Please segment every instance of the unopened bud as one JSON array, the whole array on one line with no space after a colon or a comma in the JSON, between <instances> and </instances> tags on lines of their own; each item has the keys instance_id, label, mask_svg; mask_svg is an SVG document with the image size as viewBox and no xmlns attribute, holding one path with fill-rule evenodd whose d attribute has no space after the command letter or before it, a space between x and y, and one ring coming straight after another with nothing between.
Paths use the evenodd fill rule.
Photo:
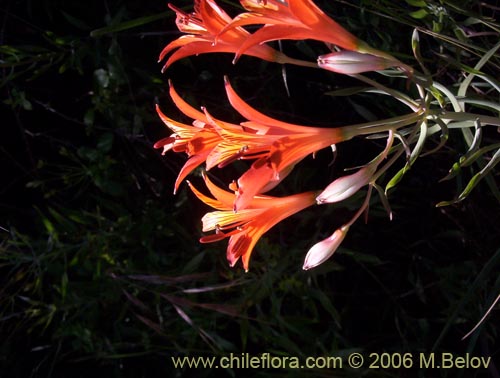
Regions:
<instances>
[{"instance_id":1,"label":"unopened bud","mask_svg":"<svg viewBox=\"0 0 500 378\"><path fill-rule=\"evenodd\" d=\"M317 204L332 203L339 202L351 196L364 186L370 183L370 181L377 167L377 164L370 164L360 169L356 173L338 178L325 188L323 192L316 198Z\"/></svg>"},{"instance_id":2,"label":"unopened bud","mask_svg":"<svg viewBox=\"0 0 500 378\"><path fill-rule=\"evenodd\" d=\"M308 270L317 266L321 264L331 257L340 245L345 237L350 226L343 226L336 230L331 236L316 244L309 250L306 256L303 267L304 270Z\"/></svg>"},{"instance_id":3,"label":"unopened bud","mask_svg":"<svg viewBox=\"0 0 500 378\"><path fill-rule=\"evenodd\" d=\"M385 69L394 66L398 64L396 60L392 60L388 58L381 57L369 54L365 54L353 51L341 51L319 56L317 62L319 67L335 72L345 74L356 74L364 72L384 70Z\"/></svg>"}]
</instances>

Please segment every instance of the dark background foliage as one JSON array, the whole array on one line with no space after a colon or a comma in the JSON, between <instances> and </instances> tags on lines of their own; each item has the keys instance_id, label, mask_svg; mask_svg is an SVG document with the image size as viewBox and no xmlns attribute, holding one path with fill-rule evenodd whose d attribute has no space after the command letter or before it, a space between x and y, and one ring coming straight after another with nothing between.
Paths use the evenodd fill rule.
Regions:
<instances>
[{"instance_id":1,"label":"dark background foliage","mask_svg":"<svg viewBox=\"0 0 500 378\"><path fill-rule=\"evenodd\" d=\"M153 110L157 102L170 117L189 123L168 99L168 78L193 106L206 106L213 115L232 122L240 121L225 99L222 76L227 75L240 94L253 106L274 117L296 123L335 126L401 114L401 107L392 101L361 94L347 98L324 94L357 82L335 74L287 66L288 97L281 67L245 56L233 67L231 55L205 55L176 62L163 76L156 58L164 45L180 35L164 2L120 0L94 1L5 0L0 6L0 58L2 105L0 229L0 376L83 377L97 372L117 377L211 376L215 370L174 370L170 356L205 356L241 353L305 356L345 356L351 351L425 354L447 352L491 357L499 367L498 307L471 337L460 340L475 325L500 292L500 206L488 184L481 184L463 203L438 209L434 204L458 195L477 167L466 168L455 181L439 182L466 148L459 136L452 135L448 146L434 155L421 158L389 197L395 216L390 222L380 203L373 201L367 225L358 221L333 259L308 273L300 269L307 249L348 219L362 200L360 195L343 204L310 209L278 225L257 244L249 274L226 265L224 243L199 245L200 218L207 210L183 185L177 196L172 196L173 182L186 157L169 154L164 158L151 146L168 132ZM386 1L324 2L323 8L364 40L413 64L410 41L413 26L423 29L422 52L436 78L451 87L462 78L453 61L472 66L484 50L498 41L498 35L485 34L466 42L479 46L464 54L459 46L431 36L433 32L459 39L469 14L495 20L499 5L467 1L459 6L450 2ZM380 142L359 139L340 146L336 163L330 167L331 153L322 150L315 159L307 158L274 194L281 195L322 188L346 169L369 161L380 148ZM498 377L498 371L381 369L370 371L314 370L313 375L402 377L407 376L471 376ZM310 41L282 44L288 54L312 61L326 47ZM311 371L278 370L224 371L228 376L299 376ZM214 172L214 178L228 183L241 168L237 166ZM484 69L498 78L499 57ZM231 15L241 11L234 3L220 1ZM485 135L486 143L499 139L494 132ZM387 84L404 87L405 83L386 78ZM201 188L198 171L190 179Z\"/></svg>"}]
</instances>

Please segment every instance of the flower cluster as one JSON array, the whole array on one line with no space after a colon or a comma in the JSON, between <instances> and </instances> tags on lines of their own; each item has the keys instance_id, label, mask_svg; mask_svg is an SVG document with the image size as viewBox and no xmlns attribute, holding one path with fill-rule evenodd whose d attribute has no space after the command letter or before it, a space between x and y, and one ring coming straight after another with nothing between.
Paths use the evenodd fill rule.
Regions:
<instances>
[{"instance_id":1,"label":"flower cluster","mask_svg":"<svg viewBox=\"0 0 500 378\"><path fill-rule=\"evenodd\" d=\"M236 124L228 123L211 116L206 109L199 111L192 107L183 100L171 84L170 95L177 107L187 116L194 119L191 125L180 123L168 117L157 107L158 114L173 134L155 143L155 148L162 148L164 154L168 151L185 152L189 157L179 174L175 183L174 192L176 192L180 184L192 170L204 163L207 171L215 167L222 168L236 160L254 160L248 170L230 185L233 193L215 191L213 186L206 177L206 182L211 192L219 201L217 206L190 186L200 199L211 206L221 210L220 215L212 215L212 219L228 219L228 212L232 213L230 224L243 222L251 213L266 217L268 213L273 220L251 226L254 231L243 238L248 241L243 249L241 243L231 242L228 249L228 259L233 265L239 256L243 256L244 268L248 269L248 258L255 243L262 234L279 221L316 202L329 202L306 195L308 202L292 200L292 198L300 199L305 196L293 196L288 199L281 199L266 197L265 201L261 195L274 187L286 177L297 163L305 157L319 150L349 139L356 135L356 129L348 128L322 128L286 123L269 117L252 108L240 98L226 79L226 91L231 104L247 121ZM218 227L207 227L204 219L204 231L215 230L220 234L214 239L201 238L203 242L221 239L222 231L227 227L224 221L217 222ZM239 237L232 236L231 240L242 240L242 232L238 232ZM255 211L256 202L259 206L259 212ZM270 206L270 211L264 211L266 206ZM240 251L245 248L245 253Z\"/></svg>"},{"instance_id":2,"label":"flower cluster","mask_svg":"<svg viewBox=\"0 0 500 378\"><path fill-rule=\"evenodd\" d=\"M469 127L480 119L477 115L450 113L441 108L434 110L430 108L432 96L442 104L440 86L388 54L371 47L348 31L328 16L310 0L239 0L246 11L232 18L213 0L194 0L194 12L188 13L172 5L168 5L176 14L176 25L183 35L166 46L160 54L160 61L166 60L163 71L180 59L194 55L209 53L231 53L234 57L233 64L243 55L281 64L290 64L322 69L353 76L369 84L372 92L391 96L408 107L410 113L373 122L329 128L293 124L272 118L253 108L239 96L226 77L224 85L229 103L246 120L236 124L217 119L205 108L195 109L181 98L170 82L170 97L182 113L192 120L191 124L184 124L171 119L157 107L157 113L173 134L156 142L155 148L162 148L164 153L170 151L187 153L188 158L175 181L174 194L179 186L194 169L204 164L206 170L221 169L237 160L249 161L247 170L228 185L228 190L220 188L211 182L205 173L203 177L212 197L203 194L188 182L190 188L201 201L216 210L202 217L203 231L216 233L200 238L201 243L212 242L228 238L227 259L232 267L241 257L244 269L248 271L250 256L259 238L280 221L310 206L334 203L347 199L362 189L367 188L365 200L353 217L330 236L314 245L307 253L303 268L307 270L324 262L332 255L344 239L351 225L368 209L372 193L377 192L388 213L392 216L386 195L387 190L398 182L419 155L427 137L441 130L443 140L447 138L448 126L454 123L459 127ZM307 156L329 147L335 150L335 145L365 135L387 139L386 147L378 156L355 172L336 179L323 190L292 195L281 198L266 196L267 192L281 183L299 162ZM292 58L269 46L268 42L279 40L303 40L308 39L321 41L330 52L318 56L315 62L305 61ZM414 85L419 98L414 99L360 74L360 72L389 70ZM406 152L406 164L386 185L385 192L376 181ZM483 123L496 124L490 117L482 117ZM418 40L414 38L415 57L419 57L416 45ZM459 104L456 98L450 98L450 103ZM447 97L450 91L441 91Z\"/></svg>"},{"instance_id":3,"label":"flower cluster","mask_svg":"<svg viewBox=\"0 0 500 378\"><path fill-rule=\"evenodd\" d=\"M241 257L244 269L248 270L251 253L259 238L278 222L312 205L341 201L370 183L381 159L377 159L356 173L336 180L323 191L303 193L280 198L263 195L282 181L303 158L327 147L335 149L335 145L363 134L397 129L398 124L376 125L360 125L332 128L324 128L287 123L267 116L248 105L235 91L226 77L225 88L230 104L246 121L234 124L217 119L206 109L195 109L182 99L170 82L170 96L175 104L185 115L193 120L191 124L184 124L167 117L157 105L157 113L173 134L155 143L154 148L162 148L164 155L167 151L184 152L189 157L175 181L174 194L185 178L197 167L204 164L207 171L216 167L222 168L236 160L252 160L247 171L229 185L230 192L217 187L204 175L205 182L214 199L206 196L189 183L189 187L199 199L216 210L205 215L202 220L204 232L215 231L214 235L204 236L199 240L203 243L217 241L228 237L227 259L232 267ZM338 72L353 73L398 66L397 60L368 46L329 17L310 0L241 0L241 5L248 11L232 18L212 0L195 0L194 11L189 14L171 4L168 5L176 14L176 24L183 35L166 46L160 54L160 62L170 55L164 66L163 71L178 60L191 55L219 52L234 53L234 63L242 54L277 63L317 67ZM293 40L312 39L322 41L333 50L330 54L319 56L317 62L306 62L291 58L269 46L266 42L285 39ZM349 227L345 225L330 237L314 246L307 255L304 270L318 265L333 253L344 237ZM243 28L251 25L261 27L252 33Z\"/></svg>"}]
</instances>

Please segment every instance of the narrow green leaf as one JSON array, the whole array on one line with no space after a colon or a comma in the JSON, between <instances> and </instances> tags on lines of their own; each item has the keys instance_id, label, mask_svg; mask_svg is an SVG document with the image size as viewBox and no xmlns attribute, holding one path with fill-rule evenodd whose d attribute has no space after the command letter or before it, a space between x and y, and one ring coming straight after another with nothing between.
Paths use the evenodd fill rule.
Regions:
<instances>
[{"instance_id":1,"label":"narrow green leaf","mask_svg":"<svg viewBox=\"0 0 500 378\"><path fill-rule=\"evenodd\" d=\"M117 24L93 30L90 34L91 37L99 37L108 34L126 30L141 26L161 19L172 15L172 11L167 11L154 15L142 17Z\"/></svg>"},{"instance_id":2,"label":"narrow green leaf","mask_svg":"<svg viewBox=\"0 0 500 378\"><path fill-rule=\"evenodd\" d=\"M427 3L423 0L405 0L407 4L411 5L412 6L419 7L423 7L427 6Z\"/></svg>"},{"instance_id":3,"label":"narrow green leaf","mask_svg":"<svg viewBox=\"0 0 500 378\"><path fill-rule=\"evenodd\" d=\"M84 30L89 30L90 28L88 24L87 24L83 21L77 18L62 10L60 11L64 17L69 23L78 28Z\"/></svg>"},{"instance_id":4,"label":"narrow green leaf","mask_svg":"<svg viewBox=\"0 0 500 378\"><path fill-rule=\"evenodd\" d=\"M327 92L326 91L325 95L341 97L345 96L349 96L367 91L370 88L361 86L356 86L354 87L349 87L336 90Z\"/></svg>"},{"instance_id":5,"label":"narrow green leaf","mask_svg":"<svg viewBox=\"0 0 500 378\"><path fill-rule=\"evenodd\" d=\"M409 15L413 18L418 19L422 19L426 17L429 13L424 9L420 9L420 10L412 12Z\"/></svg>"},{"instance_id":6,"label":"narrow green leaf","mask_svg":"<svg viewBox=\"0 0 500 378\"><path fill-rule=\"evenodd\" d=\"M385 193L386 193L400 182L404 175L407 169L403 168L401 168L392 178L387 184L385 188Z\"/></svg>"},{"instance_id":7,"label":"narrow green leaf","mask_svg":"<svg viewBox=\"0 0 500 378\"><path fill-rule=\"evenodd\" d=\"M457 199L449 201L444 201L440 202L435 206L438 207L447 206L453 204L463 201L479 183L500 161L500 149L498 149L494 155L488 163L480 172L476 173L468 183L466 187L458 197Z\"/></svg>"}]
</instances>

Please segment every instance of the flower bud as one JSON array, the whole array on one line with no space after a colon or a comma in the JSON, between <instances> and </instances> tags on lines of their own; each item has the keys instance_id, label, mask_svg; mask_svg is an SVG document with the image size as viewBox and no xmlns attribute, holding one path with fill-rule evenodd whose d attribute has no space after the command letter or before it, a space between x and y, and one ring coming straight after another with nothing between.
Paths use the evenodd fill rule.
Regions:
<instances>
[{"instance_id":1,"label":"flower bud","mask_svg":"<svg viewBox=\"0 0 500 378\"><path fill-rule=\"evenodd\" d=\"M303 270L308 270L317 266L321 264L331 257L340 245L345 237L350 227L345 225L335 231L331 236L316 244L309 250L304 261Z\"/></svg>"},{"instance_id":2,"label":"flower bud","mask_svg":"<svg viewBox=\"0 0 500 378\"><path fill-rule=\"evenodd\" d=\"M323 192L316 198L317 204L332 203L339 202L351 196L361 188L369 183L377 167L377 164L369 164L353 174L341 177L335 180L325 188Z\"/></svg>"},{"instance_id":3,"label":"flower bud","mask_svg":"<svg viewBox=\"0 0 500 378\"><path fill-rule=\"evenodd\" d=\"M356 74L369 71L376 71L385 69L397 65L397 61L382 57L369 54L366 54L353 51L342 51L338 52L334 52L329 54L319 56L317 62L319 67L335 72L345 74Z\"/></svg>"}]
</instances>

